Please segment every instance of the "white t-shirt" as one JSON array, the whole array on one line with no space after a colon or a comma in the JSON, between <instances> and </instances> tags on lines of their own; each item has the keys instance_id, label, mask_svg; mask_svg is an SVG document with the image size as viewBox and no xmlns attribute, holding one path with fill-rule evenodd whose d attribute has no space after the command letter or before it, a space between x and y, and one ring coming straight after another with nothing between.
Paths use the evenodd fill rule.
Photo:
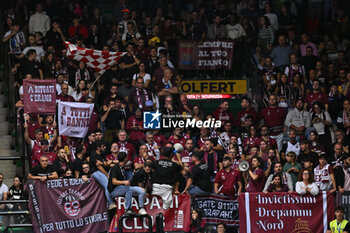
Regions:
<instances>
[{"instance_id":1,"label":"white t-shirt","mask_svg":"<svg viewBox=\"0 0 350 233\"><path fill-rule=\"evenodd\" d=\"M0 187L0 200L3 200L3 194L6 192L8 192L8 189L7 184L6 186L3 182Z\"/></svg>"},{"instance_id":2,"label":"white t-shirt","mask_svg":"<svg viewBox=\"0 0 350 233\"><path fill-rule=\"evenodd\" d=\"M45 54L45 53L42 47L40 46L29 46L25 48L22 53L25 55L27 54L28 50L33 49L37 50L36 51L37 56L36 57L37 61L41 62L41 58L46 55Z\"/></svg>"},{"instance_id":3,"label":"white t-shirt","mask_svg":"<svg viewBox=\"0 0 350 233\"><path fill-rule=\"evenodd\" d=\"M150 74L146 73L144 77L143 78L144 83L146 83L147 80L151 80L151 78ZM133 80L135 80L139 77L140 77L138 73L137 73L133 75Z\"/></svg>"}]
</instances>

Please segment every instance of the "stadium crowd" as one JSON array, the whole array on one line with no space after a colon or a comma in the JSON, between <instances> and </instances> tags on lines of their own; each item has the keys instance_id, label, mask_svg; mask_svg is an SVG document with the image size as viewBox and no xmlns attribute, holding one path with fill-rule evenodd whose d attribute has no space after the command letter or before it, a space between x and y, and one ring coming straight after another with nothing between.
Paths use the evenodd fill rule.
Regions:
<instances>
[{"instance_id":1,"label":"stadium crowd","mask_svg":"<svg viewBox=\"0 0 350 233\"><path fill-rule=\"evenodd\" d=\"M316 195L321 191L350 191L350 118L349 17L345 14L346 4L341 0L277 1L254 0L214 1L156 1L132 1L120 0L115 2L112 18L107 21L102 10L94 5L94 1L5 1L4 22L5 33L2 40L7 46L18 91L18 114L22 119L24 136L30 152L32 168L27 178L42 180L70 177L95 178L104 189L110 209L114 207L113 197L126 195L127 213L131 213L130 204L132 195L138 196L140 210L138 214L147 214L142 204L146 194L162 196L164 209L168 209L174 194L188 193L195 196L203 196L213 193L234 197L243 192L293 192ZM223 101L214 112L205 115L205 105L190 103L186 96L179 92L178 85L182 79L193 78L183 76L177 68L176 42L183 39L202 41L224 39L243 41L248 44L247 53L253 54L260 75L262 100L241 96L241 111L233 115L228 101ZM87 136L83 140L59 135L56 115L23 114L23 79L56 79L57 101L95 103ZM63 41L68 41L80 47L115 52L126 51L125 55L93 84L98 75L83 63L67 58ZM154 130L144 130L142 112L159 110L164 115L180 115L192 116L195 120L215 119L222 122L222 128L178 128ZM0 175L0 199L24 198L20 177L15 177L13 186L10 190L1 182L4 175ZM203 226L197 218L201 210L193 210L191 232L202 232ZM239 163L247 160L249 168L245 171L239 169ZM174 144L181 144L184 150L174 150Z\"/></svg>"}]
</instances>

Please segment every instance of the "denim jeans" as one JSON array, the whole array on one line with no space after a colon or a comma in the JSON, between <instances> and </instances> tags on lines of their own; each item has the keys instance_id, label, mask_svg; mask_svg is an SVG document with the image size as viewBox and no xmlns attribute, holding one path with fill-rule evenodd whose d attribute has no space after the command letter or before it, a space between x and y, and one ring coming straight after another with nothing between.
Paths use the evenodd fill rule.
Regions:
<instances>
[{"instance_id":1,"label":"denim jeans","mask_svg":"<svg viewBox=\"0 0 350 233\"><path fill-rule=\"evenodd\" d=\"M112 199L108 190L108 180L107 176L100 171L95 171L97 172L92 173L92 178L94 178L104 189L108 204L112 204L113 203L113 199Z\"/></svg>"},{"instance_id":2,"label":"denim jeans","mask_svg":"<svg viewBox=\"0 0 350 233\"><path fill-rule=\"evenodd\" d=\"M136 186L131 186L119 185L111 192L111 196L113 199L118 196L124 196L124 194L126 199L125 204L125 209L127 210L131 207L132 197L133 195L137 195L138 197L138 199L139 207L142 208L144 207L145 191L145 190L140 187Z\"/></svg>"},{"instance_id":3,"label":"denim jeans","mask_svg":"<svg viewBox=\"0 0 350 233\"><path fill-rule=\"evenodd\" d=\"M210 192L208 192L204 191L197 186L193 185L192 185L188 188L188 192L190 195L197 196L206 196L210 195Z\"/></svg>"}]
</instances>

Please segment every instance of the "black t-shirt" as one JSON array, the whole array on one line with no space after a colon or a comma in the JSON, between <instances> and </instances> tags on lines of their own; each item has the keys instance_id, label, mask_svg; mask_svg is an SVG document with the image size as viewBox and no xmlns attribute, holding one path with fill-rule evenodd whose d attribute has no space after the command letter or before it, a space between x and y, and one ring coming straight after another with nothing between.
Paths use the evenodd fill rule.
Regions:
<instances>
[{"instance_id":1,"label":"black t-shirt","mask_svg":"<svg viewBox=\"0 0 350 233\"><path fill-rule=\"evenodd\" d=\"M99 170L97 166L96 165L97 161L105 162L103 161L105 160L102 155L97 154L96 151L92 153L90 157L90 162L89 160L90 166L91 174Z\"/></svg>"},{"instance_id":2,"label":"black t-shirt","mask_svg":"<svg viewBox=\"0 0 350 233\"><path fill-rule=\"evenodd\" d=\"M121 123L124 118L125 120L125 115L123 111L119 110L110 110L110 111L106 120L105 121L105 125L106 129L113 130L117 129L121 129ZM105 113L106 112L102 113L105 114Z\"/></svg>"},{"instance_id":3,"label":"black t-shirt","mask_svg":"<svg viewBox=\"0 0 350 233\"><path fill-rule=\"evenodd\" d=\"M62 161L58 158L53 162L53 166L59 177L63 176L65 172L69 169L73 170L73 166L72 162L67 163L64 159L64 161Z\"/></svg>"},{"instance_id":4,"label":"black t-shirt","mask_svg":"<svg viewBox=\"0 0 350 233\"><path fill-rule=\"evenodd\" d=\"M172 185L174 182L174 178L176 177L176 173L180 172L182 168L178 164L167 159L159 159L161 160L153 161L152 166L154 170L152 174L152 179L153 183L163 184L167 184Z\"/></svg>"},{"instance_id":5,"label":"black t-shirt","mask_svg":"<svg viewBox=\"0 0 350 233\"><path fill-rule=\"evenodd\" d=\"M212 190L211 182L210 179L208 165L204 162L202 162L193 167L193 168L189 178L191 178L193 181L193 185L197 186L204 191L211 192Z\"/></svg>"},{"instance_id":6,"label":"black t-shirt","mask_svg":"<svg viewBox=\"0 0 350 233\"><path fill-rule=\"evenodd\" d=\"M55 170L53 166L54 165L49 165L44 169L42 168L40 164L38 165L33 168L32 168L30 173L34 176L48 176L52 175L53 172L55 172Z\"/></svg>"},{"instance_id":7,"label":"black t-shirt","mask_svg":"<svg viewBox=\"0 0 350 233\"><path fill-rule=\"evenodd\" d=\"M52 29L48 31L46 35L47 40L47 44L49 45L53 45L54 46L56 50L60 51L61 50L63 46L63 45L62 41L63 42L61 38L60 33L56 32L58 31L54 32Z\"/></svg>"},{"instance_id":8,"label":"black t-shirt","mask_svg":"<svg viewBox=\"0 0 350 233\"><path fill-rule=\"evenodd\" d=\"M138 186L139 183L142 183L143 186L142 187L146 188L148 181L152 180L151 179L151 174L145 174L147 173L143 170L145 169L140 169L136 172L135 172L130 182L130 185L133 186ZM148 188L150 188L149 186Z\"/></svg>"},{"instance_id":9,"label":"black t-shirt","mask_svg":"<svg viewBox=\"0 0 350 233\"><path fill-rule=\"evenodd\" d=\"M27 74L31 74L34 79L36 78L40 78L39 71L40 67L41 69L39 62L35 61L36 60L30 61L26 58L25 58L21 61L20 66L22 73L22 75L25 76Z\"/></svg>"},{"instance_id":10,"label":"black t-shirt","mask_svg":"<svg viewBox=\"0 0 350 233\"><path fill-rule=\"evenodd\" d=\"M125 172L124 168L117 164L111 170L108 183L108 188L109 192L112 192L113 190L117 185L115 185L112 183L112 179L115 178L119 181L127 180L126 179Z\"/></svg>"},{"instance_id":11,"label":"black t-shirt","mask_svg":"<svg viewBox=\"0 0 350 233\"><path fill-rule=\"evenodd\" d=\"M318 156L315 152L311 152L306 154L306 153L301 152L300 155L298 155L297 161L303 165L304 161L308 159L311 159L313 162L313 167L316 167L317 166L319 162L318 161Z\"/></svg>"},{"instance_id":12,"label":"black t-shirt","mask_svg":"<svg viewBox=\"0 0 350 233\"><path fill-rule=\"evenodd\" d=\"M78 157L77 157L74 162L73 169L74 167L74 171L78 171L80 175L82 172L82 166L84 161Z\"/></svg>"},{"instance_id":13,"label":"black t-shirt","mask_svg":"<svg viewBox=\"0 0 350 233\"><path fill-rule=\"evenodd\" d=\"M138 67L139 66L135 65L134 66L128 69L122 69L122 75L124 75L124 77L130 77L130 79L133 75L134 74L138 72ZM134 60L133 56L130 56L127 54L120 58L119 63L119 64L124 63L126 65L132 64L135 63L135 58Z\"/></svg>"}]
</instances>

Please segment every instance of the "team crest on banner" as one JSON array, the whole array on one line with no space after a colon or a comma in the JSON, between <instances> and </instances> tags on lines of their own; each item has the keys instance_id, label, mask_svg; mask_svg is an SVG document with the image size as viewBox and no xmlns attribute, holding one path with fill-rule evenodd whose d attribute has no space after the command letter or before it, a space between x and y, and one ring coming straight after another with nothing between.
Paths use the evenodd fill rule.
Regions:
<instances>
[{"instance_id":1,"label":"team crest on banner","mask_svg":"<svg viewBox=\"0 0 350 233\"><path fill-rule=\"evenodd\" d=\"M30 209L33 225L33 231L42 233L44 232L65 233L85 233L106 231L108 222L106 206L106 201L103 189L93 178L85 182L81 179L58 179L56 180L49 180L45 183L40 181L29 181L26 185L29 195L29 211Z\"/></svg>"}]
</instances>

